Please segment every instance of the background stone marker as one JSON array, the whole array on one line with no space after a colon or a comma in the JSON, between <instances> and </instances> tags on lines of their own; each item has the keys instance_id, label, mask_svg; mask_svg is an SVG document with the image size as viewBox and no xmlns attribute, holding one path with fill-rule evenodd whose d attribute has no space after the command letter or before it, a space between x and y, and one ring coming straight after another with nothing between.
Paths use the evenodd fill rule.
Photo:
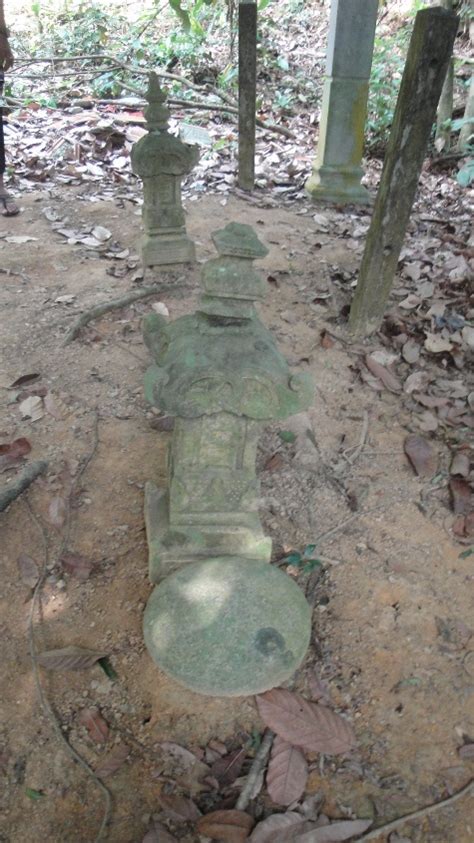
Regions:
<instances>
[{"instance_id":1,"label":"background stone marker","mask_svg":"<svg viewBox=\"0 0 474 843\"><path fill-rule=\"evenodd\" d=\"M141 243L141 254L144 267L195 261L195 245L186 234L185 217L181 199L181 183L184 176L189 173L198 160L199 154L197 147L186 144L168 132L169 111L165 105L166 96L160 87L157 75L151 72L146 97L149 104L144 113L147 120L148 134L133 145L131 156L133 172L142 177L144 190L143 220L144 234Z\"/></svg>"},{"instance_id":2,"label":"background stone marker","mask_svg":"<svg viewBox=\"0 0 474 843\"><path fill-rule=\"evenodd\" d=\"M368 204L369 193L360 183L363 172L361 165L363 151L368 92L378 7L378 0L332 0L331 4L326 65L326 79L324 84L317 155L312 174L306 185L307 191L315 201Z\"/></svg>"}]
</instances>

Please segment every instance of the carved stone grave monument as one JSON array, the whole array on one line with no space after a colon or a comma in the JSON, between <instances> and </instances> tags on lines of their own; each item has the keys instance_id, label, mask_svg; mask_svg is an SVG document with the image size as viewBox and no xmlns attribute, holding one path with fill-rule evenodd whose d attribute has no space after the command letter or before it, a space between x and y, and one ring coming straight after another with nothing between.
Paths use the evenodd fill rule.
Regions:
<instances>
[{"instance_id":1,"label":"carved stone grave monument","mask_svg":"<svg viewBox=\"0 0 474 843\"><path fill-rule=\"evenodd\" d=\"M186 233L184 210L181 199L181 183L184 176L188 174L198 161L199 155L197 147L185 143L169 132L168 123L170 113L165 104L166 96L160 87L157 75L152 72L149 77L149 85L146 97L149 104L144 113L147 120L148 134L133 145L131 154L132 170L143 180L144 196L143 214L144 234L141 241L141 254L144 267L161 266L195 261L195 245Z\"/></svg>"},{"instance_id":2,"label":"carved stone grave monument","mask_svg":"<svg viewBox=\"0 0 474 843\"><path fill-rule=\"evenodd\" d=\"M210 695L241 695L255 693L274 687L292 675L305 654L310 634L310 610L301 591L285 573L270 565L271 540L264 535L258 514L259 490L255 464L258 437L264 423L289 416L309 406L314 393L309 375L291 374L270 333L259 320L253 303L264 298L264 283L253 268L252 261L268 253L250 226L232 223L211 236L220 256L205 263L202 273L202 292L197 312L168 324L163 317L152 312L144 321L144 339L155 361L145 375L145 389L148 402L176 417L169 458L169 489L161 489L147 482L145 508L151 582L157 584L149 600L144 618L145 640L151 655L163 670L191 689Z\"/></svg>"}]
</instances>

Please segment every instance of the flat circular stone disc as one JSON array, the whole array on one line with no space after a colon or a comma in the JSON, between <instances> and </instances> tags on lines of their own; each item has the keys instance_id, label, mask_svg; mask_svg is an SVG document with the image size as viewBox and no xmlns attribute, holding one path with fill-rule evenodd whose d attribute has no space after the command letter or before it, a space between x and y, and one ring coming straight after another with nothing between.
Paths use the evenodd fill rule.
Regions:
<instances>
[{"instance_id":1,"label":"flat circular stone disc","mask_svg":"<svg viewBox=\"0 0 474 843\"><path fill-rule=\"evenodd\" d=\"M235 696L256 694L277 686L292 675L303 659L310 640L311 614L309 606L301 590L285 573L267 563L229 557L206 560L186 565L155 587L148 602L144 617L145 641L151 656L161 669L188 688L206 695Z\"/></svg>"}]
</instances>

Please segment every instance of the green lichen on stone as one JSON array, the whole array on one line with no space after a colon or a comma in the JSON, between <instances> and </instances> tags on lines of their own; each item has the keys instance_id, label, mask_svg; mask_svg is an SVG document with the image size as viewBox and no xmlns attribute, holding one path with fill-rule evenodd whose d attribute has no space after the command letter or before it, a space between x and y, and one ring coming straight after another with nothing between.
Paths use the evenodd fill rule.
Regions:
<instances>
[{"instance_id":1,"label":"green lichen on stone","mask_svg":"<svg viewBox=\"0 0 474 843\"><path fill-rule=\"evenodd\" d=\"M237 557L206 559L183 568L170 576L153 590L144 615L144 634L148 651L161 669L188 688L207 695L236 696L261 693L284 682L293 674L303 659L309 643L311 627L311 611L302 592L288 576L275 567Z\"/></svg>"},{"instance_id":2,"label":"green lichen on stone","mask_svg":"<svg viewBox=\"0 0 474 843\"><path fill-rule=\"evenodd\" d=\"M151 596L145 618L145 637L151 654L162 668L187 686L208 694L256 693L281 682L295 671L306 649L309 632L309 610L303 596L287 576L265 564L271 557L271 540L263 532L258 513L259 485L256 473L256 450L263 422L287 417L309 406L313 397L313 382L308 374L292 374L269 332L259 320L253 304L264 296L264 285L251 263L268 252L249 225L231 224L212 235L220 256L206 263L202 272L203 291L197 312L169 323L155 312L144 319L143 335L154 361L145 375L145 392L148 402L176 417L169 457L169 489L163 490L149 482L146 487L145 515L149 552L150 580L159 584Z\"/></svg>"}]
</instances>

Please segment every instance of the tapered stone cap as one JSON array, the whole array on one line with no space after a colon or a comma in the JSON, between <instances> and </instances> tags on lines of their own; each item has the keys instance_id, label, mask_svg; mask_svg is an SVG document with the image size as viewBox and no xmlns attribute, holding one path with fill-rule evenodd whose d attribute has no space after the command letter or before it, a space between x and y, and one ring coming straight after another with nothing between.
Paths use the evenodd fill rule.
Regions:
<instances>
[{"instance_id":1,"label":"tapered stone cap","mask_svg":"<svg viewBox=\"0 0 474 843\"><path fill-rule=\"evenodd\" d=\"M162 670L191 690L211 696L240 696L260 693L279 685L293 675L303 659L309 643L311 626L310 608L302 592L286 573L266 563L232 557L220 557L186 565L155 587L148 602L144 617L145 641L151 656Z\"/></svg>"}]
</instances>

